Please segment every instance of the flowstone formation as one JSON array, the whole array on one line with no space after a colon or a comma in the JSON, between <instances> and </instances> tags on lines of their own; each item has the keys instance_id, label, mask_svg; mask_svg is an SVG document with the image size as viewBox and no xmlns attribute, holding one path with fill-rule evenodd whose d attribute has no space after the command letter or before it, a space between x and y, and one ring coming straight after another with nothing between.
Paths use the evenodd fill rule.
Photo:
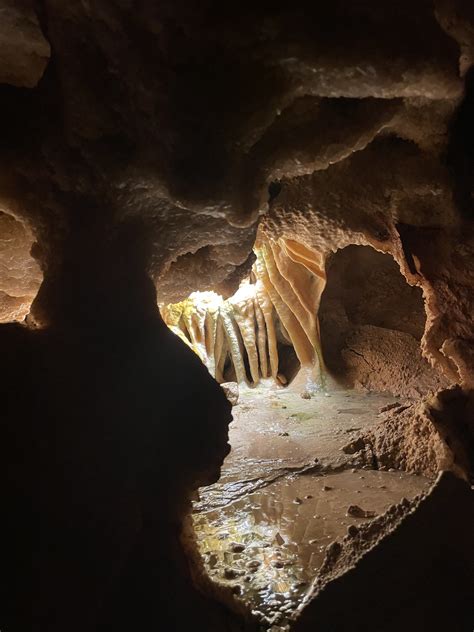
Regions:
<instances>
[{"instance_id":1,"label":"flowstone formation","mask_svg":"<svg viewBox=\"0 0 474 632\"><path fill-rule=\"evenodd\" d=\"M182 302L163 306L161 312L165 322L176 335L194 350L218 382L234 381L256 385L263 379L272 378L276 383L287 384L288 378L281 369L280 355L282 346L293 348L305 385L305 392L309 394L324 383L324 372L318 318L319 305L326 278L322 257L315 251L298 242L281 238L275 241L260 235L254 249L256 260L249 279L242 282L237 292L227 300L213 292L195 292Z\"/></svg>"}]
</instances>

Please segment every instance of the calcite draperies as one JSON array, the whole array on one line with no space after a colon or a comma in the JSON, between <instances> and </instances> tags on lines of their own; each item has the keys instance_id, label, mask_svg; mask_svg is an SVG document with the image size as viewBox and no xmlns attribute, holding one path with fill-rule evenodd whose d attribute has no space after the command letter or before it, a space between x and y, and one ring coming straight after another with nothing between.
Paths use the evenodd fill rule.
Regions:
<instances>
[{"instance_id":1,"label":"calcite draperies","mask_svg":"<svg viewBox=\"0 0 474 632\"><path fill-rule=\"evenodd\" d=\"M194 350L218 382L225 382L224 369L228 372L229 360L232 366L235 380L240 383L258 384L262 379L271 378L279 382L278 330L292 346L305 374L307 391L317 387L322 383L323 363L321 353L319 327L317 315L321 296L325 283L324 257L303 244L284 238L272 240L260 235L254 247L256 258L250 279L243 281L238 291L230 298L226 300L213 292L195 292L182 302L161 307L162 316L172 331Z\"/></svg>"}]
</instances>

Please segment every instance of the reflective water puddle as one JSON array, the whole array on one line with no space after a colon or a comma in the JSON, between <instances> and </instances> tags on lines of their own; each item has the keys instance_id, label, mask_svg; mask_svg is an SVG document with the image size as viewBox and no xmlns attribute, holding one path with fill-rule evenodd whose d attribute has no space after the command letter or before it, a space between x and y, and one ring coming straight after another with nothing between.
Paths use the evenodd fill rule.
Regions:
<instances>
[{"instance_id":1,"label":"reflective water puddle","mask_svg":"<svg viewBox=\"0 0 474 632\"><path fill-rule=\"evenodd\" d=\"M232 586L237 598L244 600L266 625L284 625L287 618L299 604L322 563L326 548L332 541L345 535L349 526L370 520L359 515L379 515L404 497L411 498L428 488L430 483L427 479L399 472L383 472L367 470L350 470L330 475L297 475L285 477L218 509L195 512L193 518L199 549L210 577L217 582ZM207 488L206 494L212 496L212 488Z\"/></svg>"}]
</instances>

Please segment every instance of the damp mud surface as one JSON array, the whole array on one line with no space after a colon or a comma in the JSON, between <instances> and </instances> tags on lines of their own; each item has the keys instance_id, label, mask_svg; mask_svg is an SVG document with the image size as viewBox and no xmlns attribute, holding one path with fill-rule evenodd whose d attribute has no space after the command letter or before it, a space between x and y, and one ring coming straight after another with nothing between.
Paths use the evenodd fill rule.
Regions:
<instances>
[{"instance_id":1,"label":"damp mud surface","mask_svg":"<svg viewBox=\"0 0 474 632\"><path fill-rule=\"evenodd\" d=\"M342 449L355 432L376 422L380 409L396 400L390 396L339 391L305 400L288 390L267 390L262 387L241 393L240 404L233 409L234 420L230 435L232 450L223 466L221 479L215 484L200 490L200 499L194 503L193 521L199 550L209 576L218 583L231 587L237 599L242 599L265 626L284 627L308 590L323 562L328 544L345 536L350 528L367 522L404 498L410 499L429 488L429 479L396 471L380 471L356 468Z\"/></svg>"}]
</instances>

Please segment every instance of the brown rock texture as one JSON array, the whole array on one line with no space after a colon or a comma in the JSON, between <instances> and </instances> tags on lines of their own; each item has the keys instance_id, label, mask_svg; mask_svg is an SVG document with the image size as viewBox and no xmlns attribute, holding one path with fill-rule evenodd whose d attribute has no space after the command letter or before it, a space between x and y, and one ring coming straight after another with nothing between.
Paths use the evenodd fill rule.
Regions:
<instances>
[{"instance_id":1,"label":"brown rock texture","mask_svg":"<svg viewBox=\"0 0 474 632\"><path fill-rule=\"evenodd\" d=\"M10 215L0 212L0 322L17 321L22 321L29 312L33 300L41 284L42 276L39 266L30 253L34 238L27 226Z\"/></svg>"},{"instance_id":2,"label":"brown rock texture","mask_svg":"<svg viewBox=\"0 0 474 632\"><path fill-rule=\"evenodd\" d=\"M0 3L0 309L1 321L23 320L34 297L26 323L0 325L2 418L0 442L6 537L2 543L0 629L58 632L154 629L203 631L252 629L244 617L195 587L192 555L181 540L191 495L198 485L215 479L227 450L228 401L196 357L166 329L156 306L183 300L193 290L215 290L230 298L253 267L256 232L269 242L293 241L318 254L330 273L330 255L348 246L368 246L394 261L410 287L422 292L425 316L411 320L406 309L394 310L396 317L373 323L346 302L332 303L338 319L341 371L370 388L391 388L412 396L443 388L419 425L404 417L404 429L389 421L387 435L370 439L375 453L402 464L433 471L447 460L465 473L471 461L474 375L474 240L473 213L474 169L474 18L471 0L328 2L223 3L185 0L84 2L4 0ZM430 500L420 504L393 535L316 598L314 621L310 605L294 628L347 629L347 611L354 630L372 613L378 630L407 629L404 618L411 609L415 629L423 629L420 603L430 623L450 625L452 613L466 614L465 586L470 584L469 490L457 483L442 484ZM345 340L375 368L369 375L348 350ZM316 314L307 310L302 320L314 339ZM385 576L387 600L380 599L379 578ZM425 444L419 453L402 435ZM404 568L397 562L395 550L404 552ZM388 604L393 617L389 621L380 610ZM34 541L33 566L26 544ZM450 594L453 576L458 596Z\"/></svg>"},{"instance_id":3,"label":"brown rock texture","mask_svg":"<svg viewBox=\"0 0 474 632\"><path fill-rule=\"evenodd\" d=\"M472 601L472 585L474 578L473 547L471 535L474 524L474 498L468 485L449 473L442 473L427 496L391 508L387 513L369 524L362 526L357 534L349 534L342 543L334 542L328 549L321 573L313 587L313 593L303 605L292 629L298 632L319 628L323 630L366 630L368 613L379 630L389 632L402 629L416 630L428 627L440 630L450 626L457 630L467 631L472 623L469 605ZM452 580L448 585L443 579L447 576ZM460 564L467 553L468 561Z\"/></svg>"},{"instance_id":4,"label":"brown rock texture","mask_svg":"<svg viewBox=\"0 0 474 632\"><path fill-rule=\"evenodd\" d=\"M50 46L43 34L40 27L39 21L34 9L34 3L27 0L2 0L0 8L0 83L6 83L19 87L33 88L37 85L42 76L50 57Z\"/></svg>"},{"instance_id":5,"label":"brown rock texture","mask_svg":"<svg viewBox=\"0 0 474 632\"><path fill-rule=\"evenodd\" d=\"M329 370L336 379L349 386L365 390L387 391L397 396L416 398L447 386L449 382L440 371L434 370L422 356L420 345L426 322L425 308L420 288L408 286L395 261L389 255L383 255L368 247L348 246L329 258L327 287L323 295L320 313L324 357Z\"/></svg>"}]
</instances>

